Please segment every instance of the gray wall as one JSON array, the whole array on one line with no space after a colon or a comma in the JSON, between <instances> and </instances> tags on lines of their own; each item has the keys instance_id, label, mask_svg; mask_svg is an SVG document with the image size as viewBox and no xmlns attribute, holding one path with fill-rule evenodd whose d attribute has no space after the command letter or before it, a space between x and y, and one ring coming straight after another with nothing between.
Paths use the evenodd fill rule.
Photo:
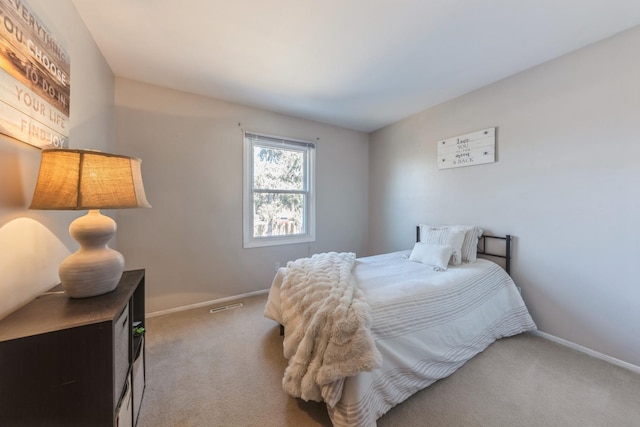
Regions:
<instances>
[{"instance_id":1,"label":"gray wall","mask_svg":"<svg viewBox=\"0 0 640 427\"><path fill-rule=\"evenodd\" d=\"M149 209L123 210L118 212L118 249L125 257L127 268L146 268L148 312L153 312L268 289L275 273L275 264L325 251L355 251L359 256L366 255L368 212L368 135L301 119L118 78L116 84L117 152L141 157L146 194L153 207ZM316 141L317 241L312 243L248 249L242 249L242 214L243 146L242 129L274 135Z\"/></svg>"},{"instance_id":2,"label":"gray wall","mask_svg":"<svg viewBox=\"0 0 640 427\"><path fill-rule=\"evenodd\" d=\"M0 135L0 319L58 282L57 268L61 260L77 248L77 244L68 235L68 228L71 221L84 213L59 211L28 211L38 172L40 160L40 149ZM44 23L66 49L71 59L70 148L85 148L113 151L115 147L114 111L113 107L114 89L114 76L70 1L29 0L29 6Z\"/></svg>"},{"instance_id":3,"label":"gray wall","mask_svg":"<svg viewBox=\"0 0 640 427\"><path fill-rule=\"evenodd\" d=\"M640 55L640 28L636 28L413 116L373 133L370 140L370 252L377 253L412 247L416 223L444 224L449 223L476 224L498 234L511 233L515 238L513 275L540 330L629 363L640 365L640 293L638 274L640 200L638 186L640 182ZM497 128L497 163L438 171L436 164L436 141L493 126Z\"/></svg>"}]
</instances>

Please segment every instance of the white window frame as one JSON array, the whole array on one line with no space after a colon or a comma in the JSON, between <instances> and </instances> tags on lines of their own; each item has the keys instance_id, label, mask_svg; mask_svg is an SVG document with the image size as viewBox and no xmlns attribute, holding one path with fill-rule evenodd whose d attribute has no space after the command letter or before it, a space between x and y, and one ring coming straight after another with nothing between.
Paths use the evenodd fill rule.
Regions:
<instances>
[{"instance_id":1,"label":"white window frame","mask_svg":"<svg viewBox=\"0 0 640 427\"><path fill-rule=\"evenodd\" d=\"M311 242L315 241L316 218L315 220L315 146L313 142L262 134L254 132L243 131L244 148L243 152L244 162L243 205L243 248L251 248ZM254 199L253 176L254 171L253 154L255 145L264 145L276 148L285 149L289 147L304 151L305 155L305 170L304 170L306 189L300 192L306 194L303 218L304 224L304 233L287 236L271 236L253 237L254 224L253 199Z\"/></svg>"}]
</instances>

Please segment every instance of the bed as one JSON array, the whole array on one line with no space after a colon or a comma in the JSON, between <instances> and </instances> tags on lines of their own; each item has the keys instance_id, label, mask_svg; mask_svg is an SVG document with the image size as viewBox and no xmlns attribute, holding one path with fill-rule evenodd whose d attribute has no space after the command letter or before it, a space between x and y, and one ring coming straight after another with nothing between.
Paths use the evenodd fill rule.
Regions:
<instances>
[{"instance_id":1,"label":"bed","mask_svg":"<svg viewBox=\"0 0 640 427\"><path fill-rule=\"evenodd\" d=\"M375 426L378 418L416 392L449 375L496 340L536 328L514 283L505 269L492 261L479 258L478 254L504 258L505 268L510 269L511 237L482 236L482 230L473 226L434 227L421 225L417 227L417 241L413 249L360 258L351 253L326 253L290 262L278 271L269 292L265 316L284 326L284 355L290 361L283 378L283 388L287 393L305 400L324 401L334 426ZM488 249L487 239L499 239L504 248L502 254Z\"/></svg>"}]
</instances>

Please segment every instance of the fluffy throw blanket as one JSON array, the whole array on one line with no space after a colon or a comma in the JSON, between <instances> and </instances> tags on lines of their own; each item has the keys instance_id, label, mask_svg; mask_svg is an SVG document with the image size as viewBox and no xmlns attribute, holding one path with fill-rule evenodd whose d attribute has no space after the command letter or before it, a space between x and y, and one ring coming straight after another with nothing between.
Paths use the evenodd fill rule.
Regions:
<instances>
[{"instance_id":1,"label":"fluffy throw blanket","mask_svg":"<svg viewBox=\"0 0 640 427\"><path fill-rule=\"evenodd\" d=\"M285 328L284 355L289 360L283 380L283 388L289 394L304 400L323 401L333 408L341 396L344 378L380 367L382 359L370 334L370 307L351 272L355 262L355 254L330 252L315 255L288 263L281 287L282 322Z\"/></svg>"}]
</instances>

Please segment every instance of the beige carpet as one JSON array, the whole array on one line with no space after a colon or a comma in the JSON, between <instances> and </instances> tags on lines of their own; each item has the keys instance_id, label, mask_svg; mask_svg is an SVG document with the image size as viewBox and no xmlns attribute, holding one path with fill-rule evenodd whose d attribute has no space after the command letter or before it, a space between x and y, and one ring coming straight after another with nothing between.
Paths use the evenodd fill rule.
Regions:
<instances>
[{"instance_id":1,"label":"beige carpet","mask_svg":"<svg viewBox=\"0 0 640 427\"><path fill-rule=\"evenodd\" d=\"M262 316L266 295L242 300L244 307L213 314L209 313L210 306L152 318L147 320L146 353L147 381L138 427L182 426L245 426L276 427L331 426L323 404L304 402L287 396L281 389L281 377L287 362L282 355L282 341L275 323ZM406 426L451 427L473 426L494 427L573 426L640 427L640 375L612 365L532 335L524 334L516 337L499 340L452 375L411 397L378 420L378 427Z\"/></svg>"}]
</instances>

